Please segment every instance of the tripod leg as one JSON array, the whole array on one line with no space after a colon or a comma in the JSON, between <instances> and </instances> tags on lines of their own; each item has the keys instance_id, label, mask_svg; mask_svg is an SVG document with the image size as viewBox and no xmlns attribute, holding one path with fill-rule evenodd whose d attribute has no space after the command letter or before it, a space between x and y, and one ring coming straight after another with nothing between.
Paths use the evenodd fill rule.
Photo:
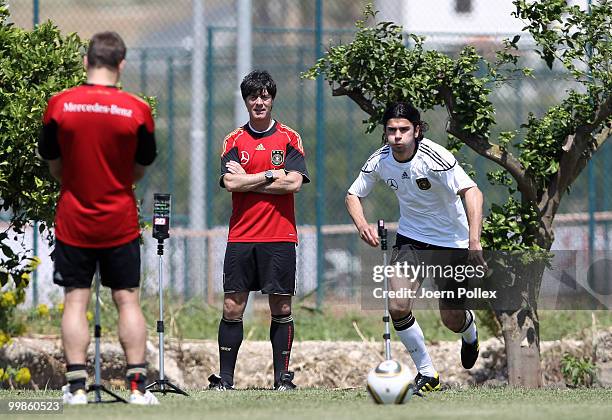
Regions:
<instances>
[{"instance_id":1,"label":"tripod leg","mask_svg":"<svg viewBox=\"0 0 612 420\"><path fill-rule=\"evenodd\" d=\"M95 377L94 382L96 386L95 391L95 402L101 402L102 400L100 392L101 380L101 376L100 357L101 359L100 348L101 331L100 320L100 281L101 283L99 268L99 264L96 270L96 285L95 289L96 293L95 318L94 334L95 344L94 368Z\"/></svg>"},{"instance_id":2,"label":"tripod leg","mask_svg":"<svg viewBox=\"0 0 612 420\"><path fill-rule=\"evenodd\" d=\"M102 385L91 384L87 391L88 392L94 392L94 400L89 403L113 403L120 402L128 404L128 402L117 394L111 391ZM105 393L113 397L113 399L109 400L102 400L102 394Z\"/></svg>"},{"instance_id":3,"label":"tripod leg","mask_svg":"<svg viewBox=\"0 0 612 420\"><path fill-rule=\"evenodd\" d=\"M146 389L152 392L159 392L164 394L169 393L176 393L188 396L188 394L170 382L165 378L164 365L164 316L163 293L163 258L164 250L163 239L158 239L157 254L159 256L158 275L159 310L159 318L157 322L157 331L159 338L159 379L146 386Z\"/></svg>"},{"instance_id":4,"label":"tripod leg","mask_svg":"<svg viewBox=\"0 0 612 420\"><path fill-rule=\"evenodd\" d=\"M95 352L94 359L95 373L94 384L88 388L87 392L94 392L94 403L117 402L127 403L127 401L109 390L102 385L101 384L101 371L100 360L101 356L100 345L101 334L100 317L100 278L99 265L96 270L95 281L96 281L95 288L96 297L94 334L95 340ZM107 401L103 401L102 396L103 391L104 392L114 397L114 400Z\"/></svg>"},{"instance_id":5,"label":"tripod leg","mask_svg":"<svg viewBox=\"0 0 612 420\"><path fill-rule=\"evenodd\" d=\"M175 385L170 382L166 382L166 385L174 390L175 393L178 393L187 396L189 396L189 394L179 388Z\"/></svg>"},{"instance_id":6,"label":"tripod leg","mask_svg":"<svg viewBox=\"0 0 612 420\"><path fill-rule=\"evenodd\" d=\"M165 380L160 380L154 381L145 388L151 392L157 392L165 394L168 393L174 393L189 396L189 394L184 391L177 386L168 381L169 380L163 379Z\"/></svg>"}]
</instances>

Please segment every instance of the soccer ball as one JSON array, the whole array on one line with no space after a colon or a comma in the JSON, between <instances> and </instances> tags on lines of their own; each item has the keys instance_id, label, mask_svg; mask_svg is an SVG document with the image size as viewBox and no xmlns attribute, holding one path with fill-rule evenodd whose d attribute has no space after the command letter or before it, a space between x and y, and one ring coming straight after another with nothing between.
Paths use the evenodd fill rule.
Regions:
<instances>
[{"instance_id":1,"label":"soccer ball","mask_svg":"<svg viewBox=\"0 0 612 420\"><path fill-rule=\"evenodd\" d=\"M370 371L367 378L367 390L377 404L402 404L406 402L411 398L413 389L412 383L414 376L408 367L401 364L394 360L387 360L382 362L375 368Z\"/></svg>"}]
</instances>

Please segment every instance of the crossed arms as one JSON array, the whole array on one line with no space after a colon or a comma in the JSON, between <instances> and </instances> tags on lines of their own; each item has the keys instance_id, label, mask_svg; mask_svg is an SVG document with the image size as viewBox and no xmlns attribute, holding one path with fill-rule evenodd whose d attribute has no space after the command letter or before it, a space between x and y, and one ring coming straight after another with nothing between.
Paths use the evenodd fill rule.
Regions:
<instances>
[{"instance_id":1,"label":"crossed arms","mask_svg":"<svg viewBox=\"0 0 612 420\"><path fill-rule=\"evenodd\" d=\"M223 183L227 191L232 192L254 192L279 195L299 192L303 181L302 173L291 171L287 173L283 169L279 170L272 170L274 181L269 183L262 172L251 174L247 174L242 166L237 161L229 161L225 164L229 172L223 175Z\"/></svg>"}]
</instances>

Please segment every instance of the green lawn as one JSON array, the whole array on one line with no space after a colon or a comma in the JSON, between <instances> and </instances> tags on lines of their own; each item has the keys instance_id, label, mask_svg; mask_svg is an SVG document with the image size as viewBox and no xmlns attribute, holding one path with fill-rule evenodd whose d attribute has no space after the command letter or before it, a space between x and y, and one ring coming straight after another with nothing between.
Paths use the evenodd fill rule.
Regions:
<instances>
[{"instance_id":1,"label":"green lawn","mask_svg":"<svg viewBox=\"0 0 612 420\"><path fill-rule=\"evenodd\" d=\"M317 311L297 302L292 310L295 321L296 340L354 341L361 339L353 324L354 322L365 337L379 339L383 328L381 320L382 311L361 311L358 306L326 306L326 311ZM166 298L165 320L167 337L181 337L187 339L216 339L221 310L207 305L197 299L184 303ZM559 339L591 328L594 317L598 328L612 326L612 311L551 311L539 310L541 339L545 341ZM45 316L41 316L36 309L17 311L15 322L20 325L23 334L59 334L61 315L57 308L52 307ZM457 336L443 325L437 310L417 310L415 315L428 341L456 340ZM264 305L245 318L244 335L252 340L268 340L270 320L268 307ZM117 314L106 289L103 294L107 303L102 309L103 336L114 335L116 331ZM147 298L141 301L151 336L155 335L155 328L158 312L158 298ZM492 318L485 311L477 311L480 338L484 340L492 336L492 330L484 325L484 320Z\"/></svg>"},{"instance_id":2,"label":"green lawn","mask_svg":"<svg viewBox=\"0 0 612 420\"><path fill-rule=\"evenodd\" d=\"M355 420L364 418L401 419L491 419L497 420L510 419L554 419L609 419L612 412L612 389L527 390L507 388L485 389L481 388L473 388L465 390L449 390L422 398L416 397L404 406L378 406L371 402L369 396L362 390L304 389L289 393L279 393L271 391L251 390L220 393L215 391L193 391L191 397L169 395L159 396L162 405L153 407L140 407L121 404L106 404L72 407L66 407L63 415L56 418L79 419L95 418L96 420L130 418L157 419L230 419L234 420L281 419L293 420L306 419L344 419ZM0 399L58 397L59 392L0 391ZM19 416L8 416L5 418L19 418ZM20 418L33 418L29 415Z\"/></svg>"}]
</instances>

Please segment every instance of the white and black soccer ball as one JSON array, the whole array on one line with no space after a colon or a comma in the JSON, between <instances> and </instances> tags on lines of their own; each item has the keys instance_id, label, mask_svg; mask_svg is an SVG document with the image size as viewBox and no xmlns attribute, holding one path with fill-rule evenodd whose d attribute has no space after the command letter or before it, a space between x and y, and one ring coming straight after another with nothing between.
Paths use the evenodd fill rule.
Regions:
<instances>
[{"instance_id":1,"label":"white and black soccer ball","mask_svg":"<svg viewBox=\"0 0 612 420\"><path fill-rule=\"evenodd\" d=\"M413 389L412 383L414 376L411 370L406 366L394 360L387 360L382 362L369 372L367 379L367 390L377 404L402 404L406 402L411 398Z\"/></svg>"}]
</instances>

